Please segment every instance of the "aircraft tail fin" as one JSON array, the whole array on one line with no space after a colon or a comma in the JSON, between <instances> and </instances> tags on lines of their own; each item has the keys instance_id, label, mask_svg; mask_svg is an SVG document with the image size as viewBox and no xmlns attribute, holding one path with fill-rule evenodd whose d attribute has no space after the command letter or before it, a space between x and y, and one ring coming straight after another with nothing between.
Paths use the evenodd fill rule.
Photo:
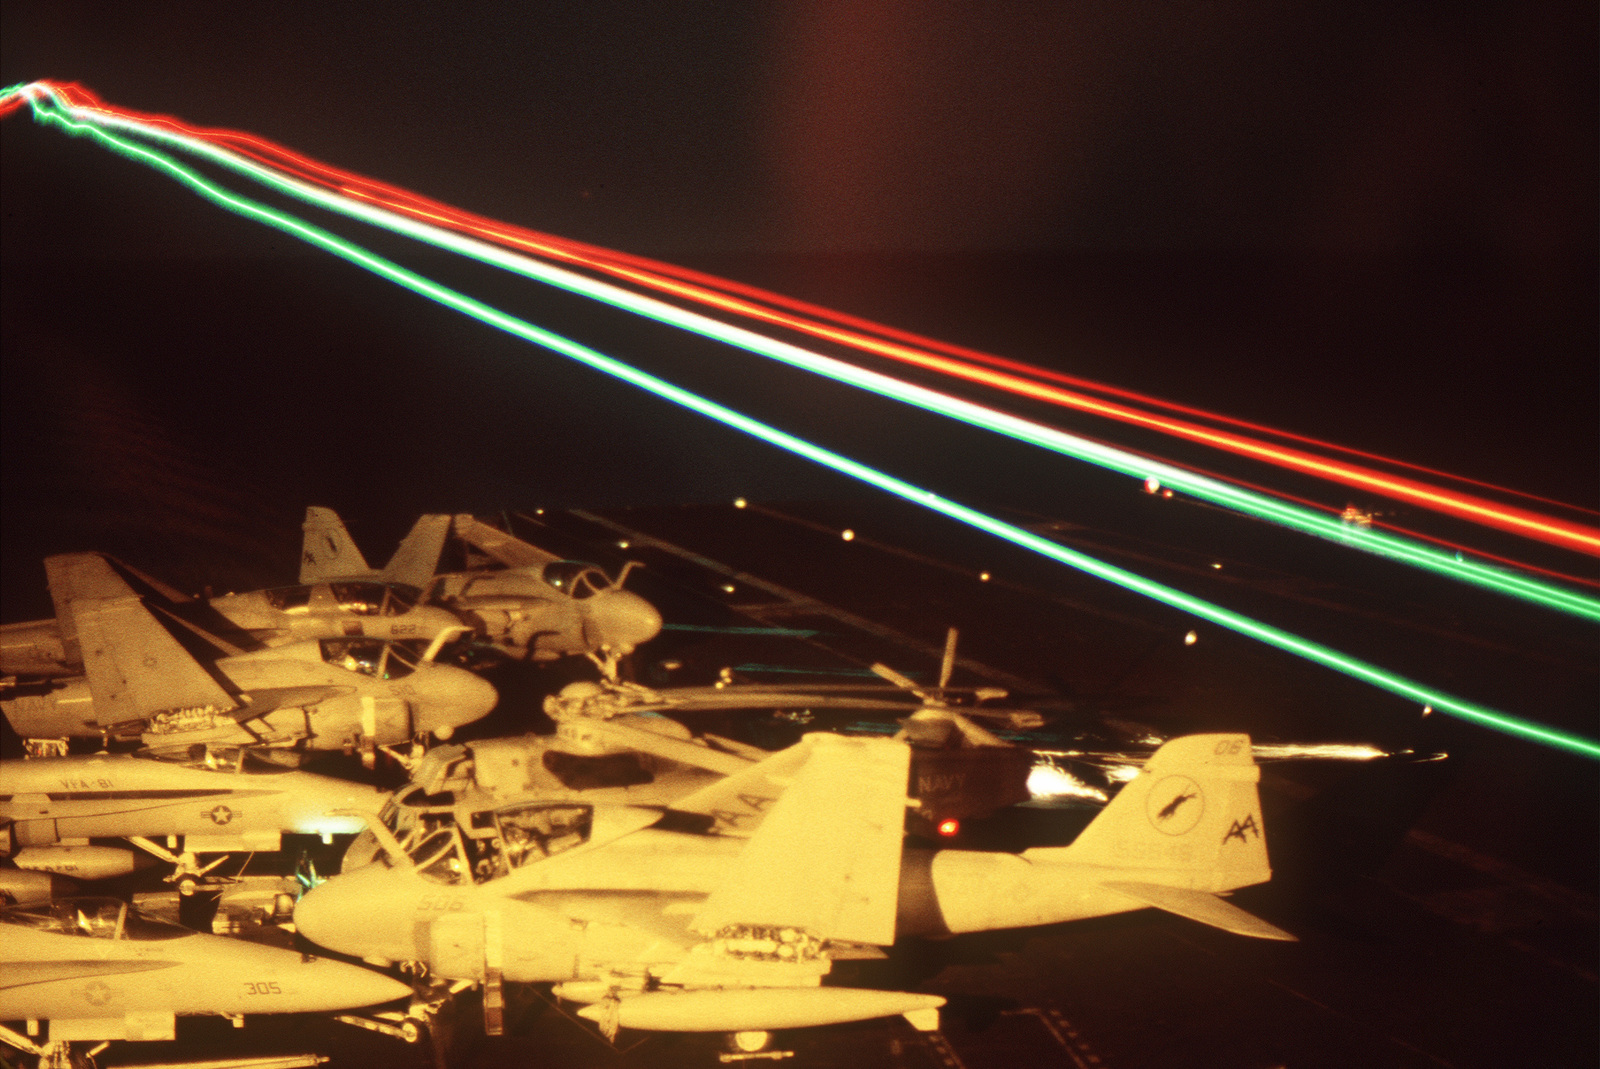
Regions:
<instances>
[{"instance_id":1,"label":"aircraft tail fin","mask_svg":"<svg viewBox=\"0 0 1600 1069\"><path fill-rule=\"evenodd\" d=\"M345 579L377 577L379 573L372 569L351 538L338 514L330 508L310 506L306 512L299 583L306 584Z\"/></svg>"},{"instance_id":2,"label":"aircraft tail fin","mask_svg":"<svg viewBox=\"0 0 1600 1069\"><path fill-rule=\"evenodd\" d=\"M448 514L432 514L420 516L383 570L382 577L385 581L421 588L426 587L435 574L452 522L452 516Z\"/></svg>"},{"instance_id":3,"label":"aircraft tail fin","mask_svg":"<svg viewBox=\"0 0 1600 1069\"><path fill-rule=\"evenodd\" d=\"M1026 850L1024 858L1045 861L1061 861L1114 868L1132 880L1130 886L1186 889L1214 893L1264 882L1271 876L1257 786L1260 776L1247 734L1206 734L1174 738L1162 746L1142 769L1068 847ZM1150 894L1129 894L1153 905L1190 916L1166 901L1152 901Z\"/></svg>"}]
</instances>

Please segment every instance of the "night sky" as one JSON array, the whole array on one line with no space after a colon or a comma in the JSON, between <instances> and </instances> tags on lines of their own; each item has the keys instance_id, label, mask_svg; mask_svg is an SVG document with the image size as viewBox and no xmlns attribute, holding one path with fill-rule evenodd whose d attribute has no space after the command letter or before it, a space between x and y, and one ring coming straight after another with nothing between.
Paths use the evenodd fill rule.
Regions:
<instances>
[{"instance_id":1,"label":"night sky","mask_svg":"<svg viewBox=\"0 0 1600 1069\"><path fill-rule=\"evenodd\" d=\"M1296 249L1362 252L1436 248L1494 249L1532 269L1557 249L1592 249L1595 228L1595 15L1591 4L1473 5L1131 3L971 5L898 3L766 4L539 3L464 15L443 4L116 5L12 2L4 4L3 78L82 80L114 103L257 132L301 150L486 213L601 243L678 256L734 250ZM64 220L18 222L10 204L6 221L30 241L71 229ZM201 255L208 249L171 248L153 233L140 251Z\"/></svg>"},{"instance_id":2,"label":"night sky","mask_svg":"<svg viewBox=\"0 0 1600 1069\"><path fill-rule=\"evenodd\" d=\"M0 32L3 80L79 80L115 104L258 133L324 160L498 219L716 271L944 338L1588 504L1600 496L1596 339L1596 17L1592 5L1168 4L540 4L461 15L450 5L5 2ZM352 513L380 554L418 511L840 494L841 482L500 337L207 205L171 183L17 114L4 122L5 399L3 500L7 598L36 586L39 553L90 547L128 553L214 543L260 563L291 560L302 506L328 503ZM691 378L766 417L837 432L836 444L969 496L990 490L1023 504L1034 468L997 481L983 464L1012 454L783 379L767 379L711 349L468 272L460 280L605 350ZM925 460L933 433L957 453Z\"/></svg>"}]
</instances>

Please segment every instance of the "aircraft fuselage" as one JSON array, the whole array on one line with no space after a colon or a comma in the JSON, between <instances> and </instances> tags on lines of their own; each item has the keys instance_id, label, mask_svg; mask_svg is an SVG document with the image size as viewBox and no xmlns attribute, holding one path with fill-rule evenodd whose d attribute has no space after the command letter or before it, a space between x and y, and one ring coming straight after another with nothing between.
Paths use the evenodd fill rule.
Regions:
<instances>
[{"instance_id":1,"label":"aircraft fuselage","mask_svg":"<svg viewBox=\"0 0 1600 1069\"><path fill-rule=\"evenodd\" d=\"M408 664L403 676L374 657L387 657L377 640L325 640L321 643L299 643L221 659L212 665L241 706L257 705L265 711L253 717L207 707L159 711L132 723L98 713L88 680L80 677L14 688L0 704L16 732L24 738L137 736L154 748L176 748L198 743L215 746L287 744L303 738L310 749L349 749L367 738L379 745L400 744L425 731L447 736L455 727L486 715L498 699L491 684L454 666L430 663ZM341 654L330 643L350 643L350 650Z\"/></svg>"},{"instance_id":2,"label":"aircraft fuselage","mask_svg":"<svg viewBox=\"0 0 1600 1069\"><path fill-rule=\"evenodd\" d=\"M128 755L102 754L0 761L0 822L10 824L14 841L20 847L47 845L71 839L185 836L216 849L276 849L275 840L282 833L329 835L357 833L363 827L360 817L329 815L337 811L375 812L382 804L386 793L369 786L285 768L246 772L196 767Z\"/></svg>"}]
</instances>

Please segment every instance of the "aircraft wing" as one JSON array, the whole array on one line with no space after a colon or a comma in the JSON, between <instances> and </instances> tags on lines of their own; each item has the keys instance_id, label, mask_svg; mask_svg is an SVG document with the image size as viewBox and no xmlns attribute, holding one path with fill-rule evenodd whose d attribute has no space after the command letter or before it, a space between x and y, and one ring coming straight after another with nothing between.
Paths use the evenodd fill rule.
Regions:
<instances>
[{"instance_id":1,"label":"aircraft wing","mask_svg":"<svg viewBox=\"0 0 1600 1069\"><path fill-rule=\"evenodd\" d=\"M819 733L808 735L802 743L725 782L741 779L797 750L806 751L788 783L736 861L727 881L712 892L691 924L693 931L710 936L741 926L796 927L818 938L882 946L894 941L910 750L905 743L883 738L858 738ZM788 779L779 765L763 778Z\"/></svg>"},{"instance_id":2,"label":"aircraft wing","mask_svg":"<svg viewBox=\"0 0 1600 1069\"><path fill-rule=\"evenodd\" d=\"M134 721L164 710L208 707L220 710L233 709L239 704L175 638L101 553L74 553L46 557L45 564L63 635L77 642L100 724Z\"/></svg>"},{"instance_id":3,"label":"aircraft wing","mask_svg":"<svg viewBox=\"0 0 1600 1069\"><path fill-rule=\"evenodd\" d=\"M454 529L458 538L503 566L512 568L544 566L561 558L480 521L467 514L457 514L454 519Z\"/></svg>"}]
</instances>

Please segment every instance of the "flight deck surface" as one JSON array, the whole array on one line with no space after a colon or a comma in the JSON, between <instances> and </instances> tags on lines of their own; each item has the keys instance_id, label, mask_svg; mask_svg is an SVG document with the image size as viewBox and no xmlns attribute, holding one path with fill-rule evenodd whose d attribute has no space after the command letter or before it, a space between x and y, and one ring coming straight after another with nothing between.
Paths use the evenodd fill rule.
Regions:
<instances>
[{"instance_id":1,"label":"flight deck surface","mask_svg":"<svg viewBox=\"0 0 1600 1069\"><path fill-rule=\"evenodd\" d=\"M961 629L956 685L1004 687L1051 718L1030 744L1065 749L1087 732L1249 730L1256 741L1365 742L1447 759L1267 763L1261 790L1275 879L1234 899L1300 939L1287 944L1244 939L1151 909L1092 921L897 945L889 962L836 965L840 980L946 995L941 1033L921 1035L898 1018L779 1034L795 1065L940 1067L1431 1066L1577 1065L1596 1049L1593 764L1459 724L1072 573L940 528L907 509L849 502L512 513L500 519L526 540L615 570L637 560L627 584L661 608L667 626L628 666L642 684L707 683L721 676L764 683L868 681L875 660L924 682L935 676L947 626ZM1389 667L1422 675L1452 639L1471 649L1461 661L1493 680L1539 679L1552 722L1581 718L1595 675L1578 629L1534 616L1508 622L1501 607L1466 604L1451 621L1392 587L1377 590L1326 574L1287 585L1261 565L1170 549L1107 526L1059 528L1060 535L1165 571L1174 584L1212 582L1336 643L1360 634L1384 647ZM483 1038L471 994L461 1000L442 1043L455 1066L716 1065L716 1037L622 1031L614 1045L537 988L511 989L505 1037ZM244 1032L186 1020L172 1055L315 1048L342 1064L430 1064L431 1051L327 1021L256 1018ZM1089 809L1026 809L969 825L955 845L1005 847L1066 841L1088 820ZM463 734L485 738L540 727L539 696L586 671L576 663L501 677L502 706ZM769 715L741 726L751 741L777 747L809 726ZM1524 629L1515 644L1466 615L1472 609ZM151 1047L107 1052L105 1065L150 1060ZM1136 500L1132 507L1196 508L1182 502Z\"/></svg>"}]
</instances>

